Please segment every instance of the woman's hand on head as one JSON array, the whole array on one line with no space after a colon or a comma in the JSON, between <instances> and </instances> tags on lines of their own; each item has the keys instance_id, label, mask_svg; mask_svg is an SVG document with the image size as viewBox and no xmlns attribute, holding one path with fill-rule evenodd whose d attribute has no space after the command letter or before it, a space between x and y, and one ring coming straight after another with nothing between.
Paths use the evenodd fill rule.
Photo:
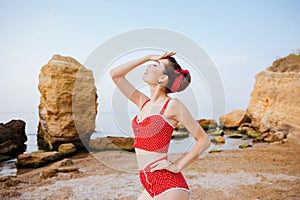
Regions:
<instances>
[{"instance_id":1,"label":"woman's hand on head","mask_svg":"<svg viewBox=\"0 0 300 200\"><path fill-rule=\"evenodd\" d=\"M165 52L164 54L160 55L148 55L147 57L149 61L155 61L169 57L170 57L176 54L177 53L173 51L171 52Z\"/></svg>"},{"instance_id":2,"label":"woman's hand on head","mask_svg":"<svg viewBox=\"0 0 300 200\"><path fill-rule=\"evenodd\" d=\"M167 160L163 160L156 162L150 166L150 172L155 172L153 171L161 170L165 169L174 173L179 173L180 171L180 169L173 163Z\"/></svg>"}]
</instances>

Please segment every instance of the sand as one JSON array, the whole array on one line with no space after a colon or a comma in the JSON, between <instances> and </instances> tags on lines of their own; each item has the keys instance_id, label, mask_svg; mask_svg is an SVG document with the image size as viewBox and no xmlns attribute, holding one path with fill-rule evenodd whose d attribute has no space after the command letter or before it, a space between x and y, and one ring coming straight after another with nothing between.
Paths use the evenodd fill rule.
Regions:
<instances>
[{"instance_id":1,"label":"sand","mask_svg":"<svg viewBox=\"0 0 300 200\"><path fill-rule=\"evenodd\" d=\"M183 172L189 185L191 192L190 200L196 200L201 199L206 200L231 199L229 200L242 199L300 199L300 146L288 143L277 145L260 144L248 149L225 151L217 153L212 153L202 159L197 159L188 167ZM0 199L68 199L72 200L83 199L116 199L127 200L136 199L143 189L139 181L138 172L134 153L119 151L104 151L95 153L84 153L69 158L74 162L74 166L79 167L79 172L63 173L59 173L57 177L45 179L40 178L40 172L50 167L50 165L38 169L30 170L20 170L16 179L1 183L0 188ZM174 154L169 157L174 160L182 155Z\"/></svg>"}]
</instances>

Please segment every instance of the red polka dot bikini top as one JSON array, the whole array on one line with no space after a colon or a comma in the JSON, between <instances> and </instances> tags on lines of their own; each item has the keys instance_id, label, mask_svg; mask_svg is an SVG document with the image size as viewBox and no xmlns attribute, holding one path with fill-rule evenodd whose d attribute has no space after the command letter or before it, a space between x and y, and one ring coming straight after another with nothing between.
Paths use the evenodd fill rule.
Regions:
<instances>
[{"instance_id":1,"label":"red polka dot bikini top","mask_svg":"<svg viewBox=\"0 0 300 200\"><path fill-rule=\"evenodd\" d=\"M170 97L164 104L159 114L155 114L148 116L141 121L138 121L138 115L135 116L132 121L132 126L134 133L135 137L134 142L134 147L137 148L148 151L163 153L167 153L169 146L174 127L163 115L166 108L170 100ZM149 99L142 105L141 110L144 106L151 99Z\"/></svg>"}]
</instances>

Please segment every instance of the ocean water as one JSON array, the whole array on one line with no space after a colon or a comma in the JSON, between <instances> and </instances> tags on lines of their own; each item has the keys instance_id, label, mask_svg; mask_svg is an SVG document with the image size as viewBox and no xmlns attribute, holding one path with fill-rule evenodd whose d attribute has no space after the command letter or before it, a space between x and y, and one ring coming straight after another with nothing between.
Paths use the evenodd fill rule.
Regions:
<instances>
[{"instance_id":1,"label":"ocean water","mask_svg":"<svg viewBox=\"0 0 300 200\"><path fill-rule=\"evenodd\" d=\"M133 133L131 129L131 125L130 121L134 116L134 114L122 113L113 114L109 113L100 113L96 119L96 131L91 135L91 139L94 139L100 137L112 136L123 137L134 137ZM27 137L26 145L27 145L26 153L33 152L38 150L37 141L37 130L39 118L38 113L34 112L0 112L0 123L6 123L13 119L20 119L26 122L26 126L25 129ZM181 143L188 143L183 146L185 146L193 141L193 138L188 138L179 143L180 142L175 142L173 146L171 142L171 152L178 152L178 150L175 150L177 145L182 145Z\"/></svg>"},{"instance_id":2,"label":"ocean water","mask_svg":"<svg viewBox=\"0 0 300 200\"><path fill-rule=\"evenodd\" d=\"M133 137L133 133L131 129L130 121L134 117L135 113L99 113L96 119L96 131L92 134L91 139L94 139L100 137L112 136L127 137ZM26 122L26 127L25 129L27 137L27 143L26 141L27 148L25 153L33 152L38 150L36 133L37 135L37 129L39 117L37 112L0 112L0 123L6 123L13 119L20 119ZM192 147L195 143L194 139L190 134L189 137L177 140L172 140L170 146L169 153L174 154L174 153L179 154L187 153ZM209 149L227 150L238 149L239 145L248 142L244 140L227 138L225 135L226 142L225 144L217 145L212 145ZM16 158L2 163L0 163L0 177L5 176L11 175L12 176L16 175L17 171L15 164Z\"/></svg>"}]
</instances>

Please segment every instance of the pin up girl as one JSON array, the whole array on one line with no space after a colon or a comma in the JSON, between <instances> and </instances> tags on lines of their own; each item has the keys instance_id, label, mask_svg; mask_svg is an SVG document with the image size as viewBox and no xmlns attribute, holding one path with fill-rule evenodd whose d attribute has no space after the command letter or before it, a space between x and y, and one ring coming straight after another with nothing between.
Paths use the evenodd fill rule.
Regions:
<instances>
[{"instance_id":1,"label":"pin up girl","mask_svg":"<svg viewBox=\"0 0 300 200\"><path fill-rule=\"evenodd\" d=\"M140 113L133 118L132 123L132 127L135 135L134 144L139 169L140 179L141 183L145 189L137 200L152 199L175 200L188 200L190 194L188 185L181 172L184 169L196 159L210 146L210 141L206 133L191 115L189 111L181 101L175 98L170 98L168 94L182 91L190 85L191 77L189 71L181 67L172 56L176 54L175 52L167 52L161 55L148 55L125 63L111 70L110 74L114 82L121 92L140 109ZM168 150L174 127L180 122L187 130L195 138L196 142L189 152L176 162L173 162L168 159ZM142 78L148 84L151 94L150 98L138 90L125 77L130 71L149 61L153 61L153 64L148 64Z\"/></svg>"}]
</instances>

